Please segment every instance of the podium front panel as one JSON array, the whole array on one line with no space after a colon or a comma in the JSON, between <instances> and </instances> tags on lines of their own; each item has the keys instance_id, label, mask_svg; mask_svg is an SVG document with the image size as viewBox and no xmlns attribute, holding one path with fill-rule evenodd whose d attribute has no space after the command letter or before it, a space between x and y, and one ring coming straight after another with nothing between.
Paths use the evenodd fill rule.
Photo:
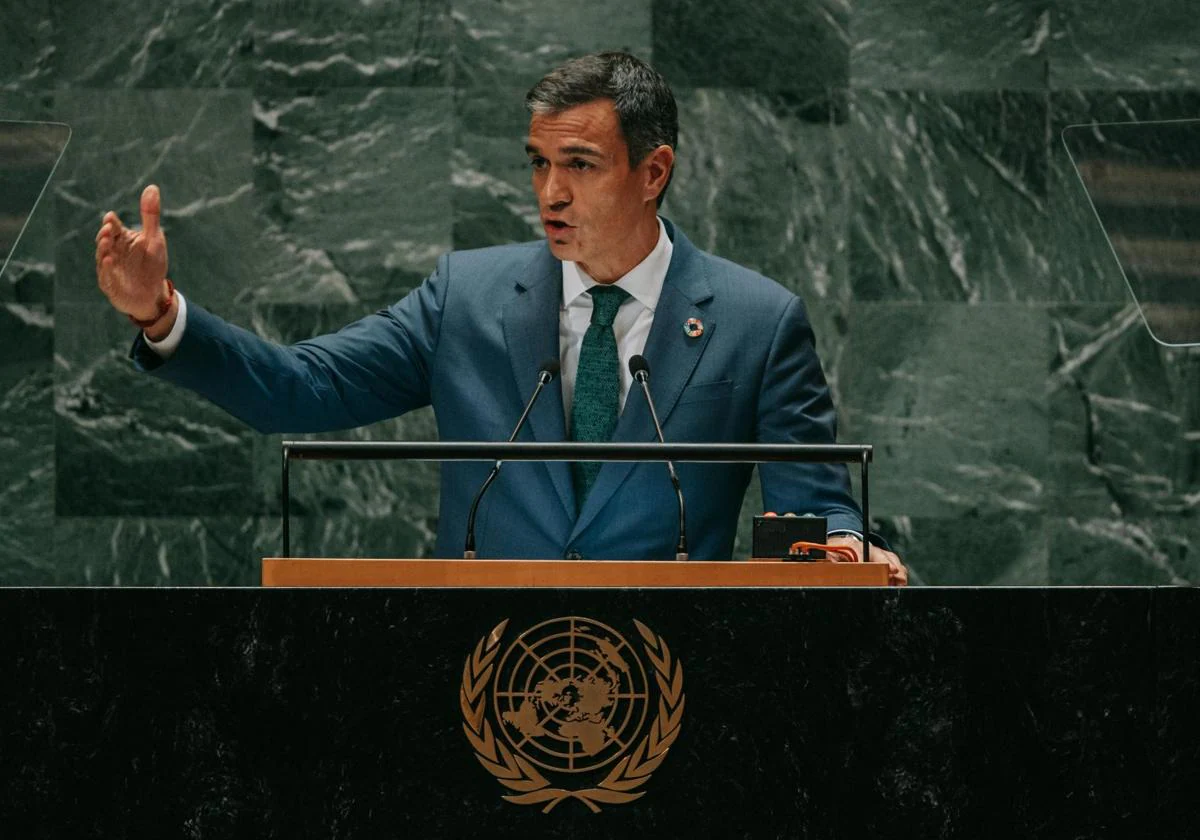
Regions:
<instances>
[{"instance_id":1,"label":"podium front panel","mask_svg":"<svg viewBox=\"0 0 1200 840\"><path fill-rule=\"evenodd\" d=\"M0 822L13 837L680 837L1182 837L1194 827L1197 805L1200 598L1194 590L712 589L395 589L3 590L0 651Z\"/></svg>"}]
</instances>

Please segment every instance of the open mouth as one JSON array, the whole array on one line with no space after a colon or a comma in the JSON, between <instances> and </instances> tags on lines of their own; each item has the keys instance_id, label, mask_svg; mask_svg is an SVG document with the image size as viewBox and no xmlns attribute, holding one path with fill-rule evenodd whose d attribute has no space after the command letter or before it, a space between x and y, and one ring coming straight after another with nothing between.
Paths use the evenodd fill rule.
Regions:
<instances>
[{"instance_id":1,"label":"open mouth","mask_svg":"<svg viewBox=\"0 0 1200 840\"><path fill-rule=\"evenodd\" d=\"M571 226L566 223L559 220L547 220L543 223L548 230L558 231L562 231L566 230Z\"/></svg>"}]
</instances>

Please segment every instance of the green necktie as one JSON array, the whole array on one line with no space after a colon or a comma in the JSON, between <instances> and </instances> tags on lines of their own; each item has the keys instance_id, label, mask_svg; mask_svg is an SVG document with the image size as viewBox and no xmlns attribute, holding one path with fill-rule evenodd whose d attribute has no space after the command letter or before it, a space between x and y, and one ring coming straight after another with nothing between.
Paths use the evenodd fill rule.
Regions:
<instances>
[{"instance_id":1,"label":"green necktie","mask_svg":"<svg viewBox=\"0 0 1200 840\"><path fill-rule=\"evenodd\" d=\"M583 338L575 383L571 417L571 439L582 442L609 442L617 424L620 406L620 377L618 349L612 325L619 307L629 294L619 287L596 285L590 291L593 302L593 310L589 327ZM577 508L581 509L601 467L600 462L573 462L572 475L577 503Z\"/></svg>"}]
</instances>

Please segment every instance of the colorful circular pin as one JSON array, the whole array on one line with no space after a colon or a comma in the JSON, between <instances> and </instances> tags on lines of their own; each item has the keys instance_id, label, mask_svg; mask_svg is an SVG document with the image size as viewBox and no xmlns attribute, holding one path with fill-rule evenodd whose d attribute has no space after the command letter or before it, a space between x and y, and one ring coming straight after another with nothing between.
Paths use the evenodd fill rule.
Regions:
<instances>
[{"instance_id":1,"label":"colorful circular pin","mask_svg":"<svg viewBox=\"0 0 1200 840\"><path fill-rule=\"evenodd\" d=\"M688 318L684 325L684 331L687 336L691 338L697 338L703 335L704 329L702 321L697 318Z\"/></svg>"}]
</instances>

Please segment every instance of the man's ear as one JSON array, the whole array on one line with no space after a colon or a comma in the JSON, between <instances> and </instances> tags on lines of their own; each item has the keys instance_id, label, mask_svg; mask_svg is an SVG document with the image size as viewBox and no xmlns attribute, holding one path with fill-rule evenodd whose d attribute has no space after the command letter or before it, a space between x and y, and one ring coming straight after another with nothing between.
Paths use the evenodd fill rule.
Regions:
<instances>
[{"instance_id":1,"label":"man's ear","mask_svg":"<svg viewBox=\"0 0 1200 840\"><path fill-rule=\"evenodd\" d=\"M657 199L667 185L674 165L674 152L672 147L668 145L660 145L649 154L643 162L647 176L644 200L649 201Z\"/></svg>"}]
</instances>

